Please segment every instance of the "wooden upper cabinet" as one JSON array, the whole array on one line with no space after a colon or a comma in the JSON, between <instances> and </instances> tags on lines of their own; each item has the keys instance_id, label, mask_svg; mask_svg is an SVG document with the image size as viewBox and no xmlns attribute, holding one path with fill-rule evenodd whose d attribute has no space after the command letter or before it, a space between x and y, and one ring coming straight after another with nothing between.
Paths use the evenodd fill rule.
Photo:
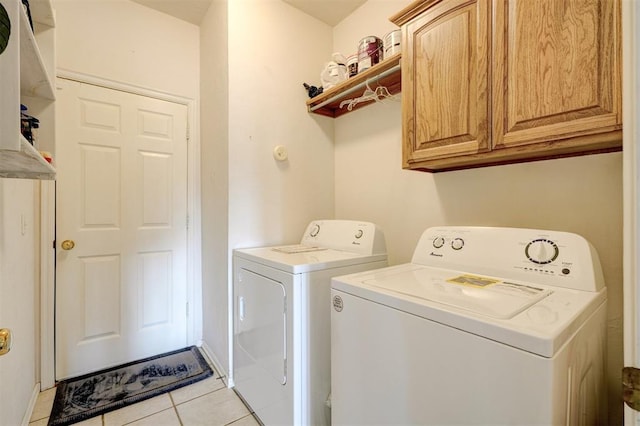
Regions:
<instances>
[{"instance_id":1,"label":"wooden upper cabinet","mask_svg":"<svg viewBox=\"0 0 640 426\"><path fill-rule=\"evenodd\" d=\"M403 138L405 146L403 150L404 168L428 159L445 158L490 150L488 129L489 89L488 57L489 53L489 4L486 0L470 1L457 0L439 2L402 26L403 40L402 78L403 84Z\"/></svg>"},{"instance_id":2,"label":"wooden upper cabinet","mask_svg":"<svg viewBox=\"0 0 640 426\"><path fill-rule=\"evenodd\" d=\"M403 168L438 171L620 150L622 146L621 49L620 0L421 0L413 3L390 19L401 27L403 36L402 70L403 98Z\"/></svg>"},{"instance_id":3,"label":"wooden upper cabinet","mask_svg":"<svg viewBox=\"0 0 640 426\"><path fill-rule=\"evenodd\" d=\"M495 1L495 19L493 67L493 138L495 149L611 132L620 129L621 124L620 19L619 1L613 0L575 0L571 1L549 0ZM578 148L582 144L578 139L571 143Z\"/></svg>"}]
</instances>

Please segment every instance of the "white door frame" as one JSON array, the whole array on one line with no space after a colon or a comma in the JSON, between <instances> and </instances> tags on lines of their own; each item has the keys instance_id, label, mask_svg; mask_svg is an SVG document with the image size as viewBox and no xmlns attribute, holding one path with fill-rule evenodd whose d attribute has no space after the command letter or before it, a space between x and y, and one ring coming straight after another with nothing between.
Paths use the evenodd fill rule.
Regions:
<instances>
[{"instance_id":1,"label":"white door frame","mask_svg":"<svg viewBox=\"0 0 640 426\"><path fill-rule=\"evenodd\" d=\"M640 34L636 27L640 22L640 6L636 0L622 0L623 69L623 187L624 243L623 258L624 282L623 287L624 325L624 366L640 366L640 316L640 288L638 284L640 236L640 197L638 193L640 189L639 175L640 167L640 150L636 147L640 140L640 127L637 122L640 118L636 95L640 89L640 56L638 52L640 48L637 38ZM624 425L637 425L640 418L637 413L624 404Z\"/></svg>"},{"instance_id":2,"label":"white door frame","mask_svg":"<svg viewBox=\"0 0 640 426\"><path fill-rule=\"evenodd\" d=\"M57 77L117 90L185 105L187 106L187 126L189 135L187 147L187 210L189 221L187 233L187 299L188 307L187 330L187 344L192 345L200 345L202 340L202 291L201 268L201 238L200 155L199 104L197 100L111 80L63 69L57 69ZM55 386L54 337L55 303L54 278L54 268L48 264L47 256L41 256L41 295L41 389L47 389ZM55 197L46 191L41 196L42 210L41 229L43 252L47 251L50 238L54 235L55 221L49 219L55 210Z\"/></svg>"},{"instance_id":3,"label":"white door frame","mask_svg":"<svg viewBox=\"0 0 640 426\"><path fill-rule=\"evenodd\" d=\"M42 181L40 185L40 305L40 364L41 378L40 382L41 390L52 388L55 384L55 343L54 339L55 333L54 321L55 315L55 250L54 246L55 236L55 181Z\"/></svg>"}]
</instances>

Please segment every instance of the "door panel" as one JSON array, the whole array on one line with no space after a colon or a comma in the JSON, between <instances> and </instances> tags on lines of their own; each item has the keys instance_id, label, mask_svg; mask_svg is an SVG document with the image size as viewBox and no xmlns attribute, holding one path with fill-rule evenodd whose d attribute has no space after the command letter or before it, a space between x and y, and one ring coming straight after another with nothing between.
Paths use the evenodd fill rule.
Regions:
<instances>
[{"instance_id":1,"label":"door panel","mask_svg":"<svg viewBox=\"0 0 640 426\"><path fill-rule=\"evenodd\" d=\"M81 226L85 229L93 228L112 229L118 229L120 225L120 194L119 190L120 158L120 150L108 147L86 146L80 146L82 184L80 188L82 192L79 196L83 201L83 214L81 218Z\"/></svg>"},{"instance_id":2,"label":"door panel","mask_svg":"<svg viewBox=\"0 0 640 426\"><path fill-rule=\"evenodd\" d=\"M24 179L0 179L0 329L5 328L11 330L12 342L10 351L0 357L0 425L21 425L35 386L39 379L36 375L37 346L36 305L36 292L39 287L36 272L36 254L38 239L35 232L36 226L34 213L38 203L34 203L35 186L33 181Z\"/></svg>"},{"instance_id":3,"label":"door panel","mask_svg":"<svg viewBox=\"0 0 640 426\"><path fill-rule=\"evenodd\" d=\"M120 329L119 313L120 303L120 256L93 256L81 258L82 281L80 289L84 291L80 305L84 307L84 338L85 342L95 339L117 336Z\"/></svg>"},{"instance_id":4,"label":"door panel","mask_svg":"<svg viewBox=\"0 0 640 426\"><path fill-rule=\"evenodd\" d=\"M403 161L405 168L421 161L483 152L490 150L488 129L489 87L488 61L489 53L489 1L465 1L457 0L437 4L403 27L405 44L403 52L413 52L403 57L402 73L403 87L403 127L404 137Z\"/></svg>"},{"instance_id":5,"label":"door panel","mask_svg":"<svg viewBox=\"0 0 640 426\"><path fill-rule=\"evenodd\" d=\"M58 188L57 214L56 359L56 376L59 380L186 346L186 282L187 106L67 80L59 79L57 152ZM70 250L60 249L63 240L73 240L76 246Z\"/></svg>"},{"instance_id":6,"label":"door panel","mask_svg":"<svg viewBox=\"0 0 640 426\"><path fill-rule=\"evenodd\" d=\"M233 261L234 281L234 312L233 375L234 387L251 406L265 424L291 425L296 424L292 410L296 369L301 367L294 363L293 328L299 326L292 323L293 308L295 295L294 291L299 277L234 255Z\"/></svg>"},{"instance_id":7,"label":"door panel","mask_svg":"<svg viewBox=\"0 0 640 426\"><path fill-rule=\"evenodd\" d=\"M238 302L238 308L236 336L238 349L246 354L252 362L269 374L274 380L283 385L287 383L286 358L286 344L287 340L286 327L286 292L282 283L255 273L243 268L239 273L239 277L236 287Z\"/></svg>"},{"instance_id":8,"label":"door panel","mask_svg":"<svg viewBox=\"0 0 640 426\"><path fill-rule=\"evenodd\" d=\"M578 136L609 132L619 128L622 122L621 106L620 57L620 41L619 1L558 1L554 0L524 1L508 0L495 3L494 59L493 70L494 125L493 137L496 148L505 148Z\"/></svg>"}]
</instances>

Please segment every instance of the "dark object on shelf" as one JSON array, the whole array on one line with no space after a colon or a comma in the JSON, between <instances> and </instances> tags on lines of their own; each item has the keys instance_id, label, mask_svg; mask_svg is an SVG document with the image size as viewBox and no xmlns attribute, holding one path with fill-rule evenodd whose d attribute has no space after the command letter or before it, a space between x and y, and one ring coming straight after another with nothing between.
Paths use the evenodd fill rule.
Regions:
<instances>
[{"instance_id":1,"label":"dark object on shelf","mask_svg":"<svg viewBox=\"0 0 640 426\"><path fill-rule=\"evenodd\" d=\"M34 31L32 18L30 10L29 1L27 0L22 0L22 3L23 5L29 21L32 32Z\"/></svg>"},{"instance_id":2,"label":"dark object on shelf","mask_svg":"<svg viewBox=\"0 0 640 426\"><path fill-rule=\"evenodd\" d=\"M0 54L2 54L8 45L11 31L11 23L7 12L5 8L0 3Z\"/></svg>"},{"instance_id":3,"label":"dark object on shelf","mask_svg":"<svg viewBox=\"0 0 640 426\"><path fill-rule=\"evenodd\" d=\"M303 83L303 85L307 91L310 98L312 98L324 92L322 87L319 88L315 86L311 86L306 83Z\"/></svg>"},{"instance_id":4,"label":"dark object on shelf","mask_svg":"<svg viewBox=\"0 0 640 426\"><path fill-rule=\"evenodd\" d=\"M361 40L358 46L358 72L362 72L379 63L383 58L383 40L375 36L367 36Z\"/></svg>"},{"instance_id":5,"label":"dark object on shelf","mask_svg":"<svg viewBox=\"0 0 640 426\"><path fill-rule=\"evenodd\" d=\"M27 108L23 105L21 105L21 134L32 146L36 140L36 134L39 127L39 120L36 118L29 115L25 112Z\"/></svg>"}]
</instances>

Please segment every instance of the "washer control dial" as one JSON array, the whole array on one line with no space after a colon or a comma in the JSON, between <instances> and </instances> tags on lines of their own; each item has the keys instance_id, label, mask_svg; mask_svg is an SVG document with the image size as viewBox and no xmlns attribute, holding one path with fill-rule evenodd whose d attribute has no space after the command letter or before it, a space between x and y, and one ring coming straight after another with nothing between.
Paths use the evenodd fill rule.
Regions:
<instances>
[{"instance_id":1,"label":"washer control dial","mask_svg":"<svg viewBox=\"0 0 640 426\"><path fill-rule=\"evenodd\" d=\"M315 237L319 234L320 230L320 226L318 224L314 224L310 231L310 235L311 237Z\"/></svg>"},{"instance_id":2,"label":"washer control dial","mask_svg":"<svg viewBox=\"0 0 640 426\"><path fill-rule=\"evenodd\" d=\"M364 231L360 229L354 234L356 235L354 235L356 239L360 239L363 236L364 232Z\"/></svg>"},{"instance_id":3,"label":"washer control dial","mask_svg":"<svg viewBox=\"0 0 640 426\"><path fill-rule=\"evenodd\" d=\"M525 249L525 256L532 262L538 264L548 264L556 260L559 254L559 249L555 242L544 238L539 238L528 243Z\"/></svg>"},{"instance_id":4,"label":"washer control dial","mask_svg":"<svg viewBox=\"0 0 640 426\"><path fill-rule=\"evenodd\" d=\"M442 237L436 237L433 241L433 247L437 249L443 247L445 243L445 239Z\"/></svg>"},{"instance_id":5,"label":"washer control dial","mask_svg":"<svg viewBox=\"0 0 640 426\"><path fill-rule=\"evenodd\" d=\"M451 243L451 247L455 250L459 250L463 248L464 246L464 240L461 238L454 238Z\"/></svg>"}]
</instances>

